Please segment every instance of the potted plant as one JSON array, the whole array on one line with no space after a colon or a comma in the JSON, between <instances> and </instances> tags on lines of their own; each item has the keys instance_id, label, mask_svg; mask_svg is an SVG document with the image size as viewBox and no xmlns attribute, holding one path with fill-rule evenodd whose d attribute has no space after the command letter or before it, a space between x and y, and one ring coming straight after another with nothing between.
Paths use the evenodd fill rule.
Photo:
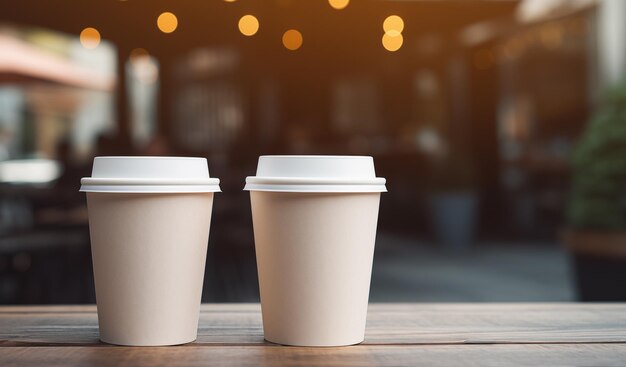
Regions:
<instances>
[{"instance_id":1,"label":"potted plant","mask_svg":"<svg viewBox=\"0 0 626 367\"><path fill-rule=\"evenodd\" d=\"M431 215L435 237L445 250L452 251L462 251L468 249L474 241L478 203L473 166L469 154L461 151L453 150L434 162L433 171L432 191L429 199L430 203Z\"/></svg>"},{"instance_id":2,"label":"potted plant","mask_svg":"<svg viewBox=\"0 0 626 367\"><path fill-rule=\"evenodd\" d=\"M587 301L626 301L626 215L626 83L608 92L605 99L590 121L574 153L573 160L572 191L567 213L569 229L564 232L564 242L572 255L580 299Z\"/></svg>"}]
</instances>

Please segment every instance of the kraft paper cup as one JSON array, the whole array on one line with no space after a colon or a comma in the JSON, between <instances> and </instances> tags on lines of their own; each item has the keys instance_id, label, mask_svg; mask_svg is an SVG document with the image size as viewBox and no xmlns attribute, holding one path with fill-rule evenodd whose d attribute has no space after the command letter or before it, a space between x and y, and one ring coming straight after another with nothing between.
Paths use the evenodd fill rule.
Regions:
<instances>
[{"instance_id":1,"label":"kraft paper cup","mask_svg":"<svg viewBox=\"0 0 626 367\"><path fill-rule=\"evenodd\" d=\"M265 340L276 343L299 346L339 346L357 344L364 340L368 300L380 197L380 193L386 191L384 179L375 177L372 157L321 156L261 156L256 176L247 178L246 190L250 190Z\"/></svg>"},{"instance_id":2,"label":"kraft paper cup","mask_svg":"<svg viewBox=\"0 0 626 367\"><path fill-rule=\"evenodd\" d=\"M91 178L82 178L81 191L87 193L90 232L100 335L102 342L121 345L142 346L173 345L187 343L196 339L202 288L214 192L219 192L219 180L209 177L206 160L202 158L160 157L96 157Z\"/></svg>"}]
</instances>

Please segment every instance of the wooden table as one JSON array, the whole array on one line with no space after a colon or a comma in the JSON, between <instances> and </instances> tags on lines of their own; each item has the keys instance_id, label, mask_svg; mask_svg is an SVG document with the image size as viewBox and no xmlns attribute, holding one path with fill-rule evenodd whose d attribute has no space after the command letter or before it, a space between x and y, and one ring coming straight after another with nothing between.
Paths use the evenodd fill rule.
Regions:
<instances>
[{"instance_id":1,"label":"wooden table","mask_svg":"<svg viewBox=\"0 0 626 367\"><path fill-rule=\"evenodd\" d=\"M188 345L173 347L117 347L98 342L96 306L58 306L0 307L0 366L169 366L250 365L273 366L289 365L294 366L449 366L453 365L496 366L518 365L523 366L566 365L589 366L626 366L626 304L370 304L366 341L362 345L333 348L313 348L285 347L263 341L259 304L211 304L202 306L198 340Z\"/></svg>"}]
</instances>

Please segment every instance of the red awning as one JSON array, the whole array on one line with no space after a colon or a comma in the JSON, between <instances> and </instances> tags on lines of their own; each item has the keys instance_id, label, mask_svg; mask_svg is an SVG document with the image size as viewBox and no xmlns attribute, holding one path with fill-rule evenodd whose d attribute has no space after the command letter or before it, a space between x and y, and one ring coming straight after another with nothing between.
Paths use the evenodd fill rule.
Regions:
<instances>
[{"instance_id":1,"label":"red awning","mask_svg":"<svg viewBox=\"0 0 626 367\"><path fill-rule=\"evenodd\" d=\"M0 84L13 83L20 83L38 81L94 90L101 90L108 91L112 89L115 83L114 75L109 75L94 71L74 63L57 55L41 50L15 38L0 34Z\"/></svg>"}]
</instances>

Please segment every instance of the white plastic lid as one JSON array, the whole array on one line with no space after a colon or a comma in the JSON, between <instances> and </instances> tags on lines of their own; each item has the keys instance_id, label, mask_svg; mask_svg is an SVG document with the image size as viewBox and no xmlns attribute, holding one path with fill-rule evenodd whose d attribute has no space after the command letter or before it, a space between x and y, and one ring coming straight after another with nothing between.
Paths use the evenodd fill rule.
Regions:
<instances>
[{"instance_id":1,"label":"white plastic lid","mask_svg":"<svg viewBox=\"0 0 626 367\"><path fill-rule=\"evenodd\" d=\"M117 156L95 157L93 164L92 176L81 179L81 192L124 193L187 193L220 192L219 179L210 177L206 158L188 157L149 157L137 156L133 157Z\"/></svg>"},{"instance_id":2,"label":"white plastic lid","mask_svg":"<svg viewBox=\"0 0 626 367\"><path fill-rule=\"evenodd\" d=\"M253 191L299 192L386 192L385 179L376 177L373 158L368 156L326 156L322 155L294 156L263 156L259 157L256 176L247 177L244 190Z\"/></svg>"}]
</instances>

